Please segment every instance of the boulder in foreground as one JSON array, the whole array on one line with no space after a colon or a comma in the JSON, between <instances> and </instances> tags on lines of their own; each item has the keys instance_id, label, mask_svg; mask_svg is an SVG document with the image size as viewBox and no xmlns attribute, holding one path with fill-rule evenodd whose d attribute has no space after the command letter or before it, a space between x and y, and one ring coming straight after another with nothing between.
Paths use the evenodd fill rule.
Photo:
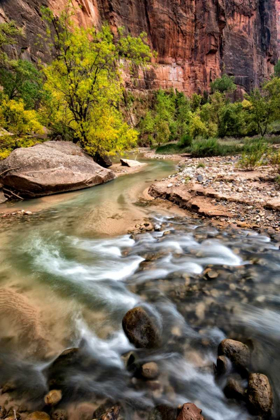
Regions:
<instances>
[{"instance_id":1,"label":"boulder in foreground","mask_svg":"<svg viewBox=\"0 0 280 420\"><path fill-rule=\"evenodd\" d=\"M112 180L116 177L113 172L100 166L78 146L70 142L59 141L57 142L49 141L42 144L36 145L30 148L23 148L14 150L9 157L0 163L1 182L5 191L10 190L23 198L32 198L89 188Z\"/></svg>"},{"instance_id":2,"label":"boulder in foreground","mask_svg":"<svg viewBox=\"0 0 280 420\"><path fill-rule=\"evenodd\" d=\"M130 342L138 348L147 348L149 349L158 347L160 345L161 339L159 330L156 324L149 314L141 307L137 307L127 312L123 319L122 325L125 333Z\"/></svg>"}]
</instances>

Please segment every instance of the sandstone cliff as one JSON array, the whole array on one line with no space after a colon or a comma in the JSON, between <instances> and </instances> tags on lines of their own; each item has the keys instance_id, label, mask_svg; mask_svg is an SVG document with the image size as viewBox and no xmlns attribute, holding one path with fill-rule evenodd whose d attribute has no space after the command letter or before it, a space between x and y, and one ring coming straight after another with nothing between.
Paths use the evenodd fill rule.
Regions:
<instances>
[{"instance_id":1,"label":"sandstone cliff","mask_svg":"<svg viewBox=\"0 0 280 420\"><path fill-rule=\"evenodd\" d=\"M77 10L77 24L85 25L92 24L100 26L103 21L108 21L114 31L119 26L125 26L133 35L137 35L143 31L147 32L151 47L158 52L157 66L143 75L139 74L138 87L145 89L174 87L187 93L202 92L208 89L210 81L221 75L223 70L236 77L236 82L247 90L260 84L262 80L269 76L277 59L278 40L277 27L280 33L280 22L275 11L280 10L279 0L74 0ZM21 46L23 56L30 57L34 60L39 58L45 61L49 60L46 46L38 46L38 36L45 31L40 15L40 5L48 5L57 13L69 0L0 0L0 14L3 19L14 19L25 28L26 37Z\"/></svg>"}]
</instances>

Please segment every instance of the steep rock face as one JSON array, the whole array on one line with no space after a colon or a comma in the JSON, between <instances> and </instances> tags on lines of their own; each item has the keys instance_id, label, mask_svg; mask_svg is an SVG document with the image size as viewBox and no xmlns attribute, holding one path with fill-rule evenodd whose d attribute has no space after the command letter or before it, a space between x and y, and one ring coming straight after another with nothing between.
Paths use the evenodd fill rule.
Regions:
<instances>
[{"instance_id":1,"label":"steep rock face","mask_svg":"<svg viewBox=\"0 0 280 420\"><path fill-rule=\"evenodd\" d=\"M108 21L114 31L120 26L124 26L134 35L138 35L143 31L147 32L150 46L158 52L157 65L143 74L139 72L137 87L143 89L175 87L188 93L201 92L208 89L210 81L221 75L223 69L237 78L236 82L247 90L260 84L262 80L269 76L277 59L277 22L280 33L280 22L276 15L276 6L280 11L279 0L83 0L75 0L77 11L76 24L86 25L93 24L99 27L103 21ZM40 16L40 4L49 5L56 13L64 7L68 0L18 0L15 8L14 0L1 0L0 5L0 14L5 18L13 18L25 27L27 37L22 49L26 55L47 60L48 54L45 46L38 46L36 41L37 35L45 32ZM129 78L126 84L131 85Z\"/></svg>"}]
</instances>

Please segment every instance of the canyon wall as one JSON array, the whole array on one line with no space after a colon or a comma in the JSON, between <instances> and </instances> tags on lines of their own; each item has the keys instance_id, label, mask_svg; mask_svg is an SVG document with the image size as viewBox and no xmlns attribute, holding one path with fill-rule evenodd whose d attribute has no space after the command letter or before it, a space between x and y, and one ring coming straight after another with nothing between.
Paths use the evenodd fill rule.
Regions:
<instances>
[{"instance_id":1,"label":"canyon wall","mask_svg":"<svg viewBox=\"0 0 280 420\"><path fill-rule=\"evenodd\" d=\"M272 73L278 56L278 39L280 39L280 0L73 0L77 11L76 24L100 26L105 21L110 22L113 32L119 26L123 26L134 35L138 35L143 31L147 33L150 45L158 54L156 66L142 74L140 71L137 87L143 89L165 88L174 87L187 93L202 92L209 89L209 84L224 71L235 77L236 83L247 91L258 85ZM46 62L49 58L47 46L38 44L38 35L45 33L40 14L40 5L50 6L57 14L69 0L0 0L0 17L5 20L14 18L24 29L27 37L20 47L23 55L34 60L40 59Z\"/></svg>"}]
</instances>

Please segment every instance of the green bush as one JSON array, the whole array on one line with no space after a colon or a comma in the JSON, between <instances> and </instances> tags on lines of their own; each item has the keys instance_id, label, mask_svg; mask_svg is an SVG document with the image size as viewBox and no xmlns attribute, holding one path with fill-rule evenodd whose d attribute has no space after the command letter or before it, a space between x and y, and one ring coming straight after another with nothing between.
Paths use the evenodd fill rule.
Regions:
<instances>
[{"instance_id":1,"label":"green bush","mask_svg":"<svg viewBox=\"0 0 280 420\"><path fill-rule=\"evenodd\" d=\"M261 138L262 139L256 139L245 142L241 159L239 163L240 167L244 169L251 170L255 169L258 166L262 165L268 157L271 152L268 144L265 140Z\"/></svg>"},{"instance_id":2,"label":"green bush","mask_svg":"<svg viewBox=\"0 0 280 420\"><path fill-rule=\"evenodd\" d=\"M217 139L213 139L200 140L193 142L191 150L192 157L206 157L221 156L234 155L240 152L240 147L236 144L221 144Z\"/></svg>"}]
</instances>

